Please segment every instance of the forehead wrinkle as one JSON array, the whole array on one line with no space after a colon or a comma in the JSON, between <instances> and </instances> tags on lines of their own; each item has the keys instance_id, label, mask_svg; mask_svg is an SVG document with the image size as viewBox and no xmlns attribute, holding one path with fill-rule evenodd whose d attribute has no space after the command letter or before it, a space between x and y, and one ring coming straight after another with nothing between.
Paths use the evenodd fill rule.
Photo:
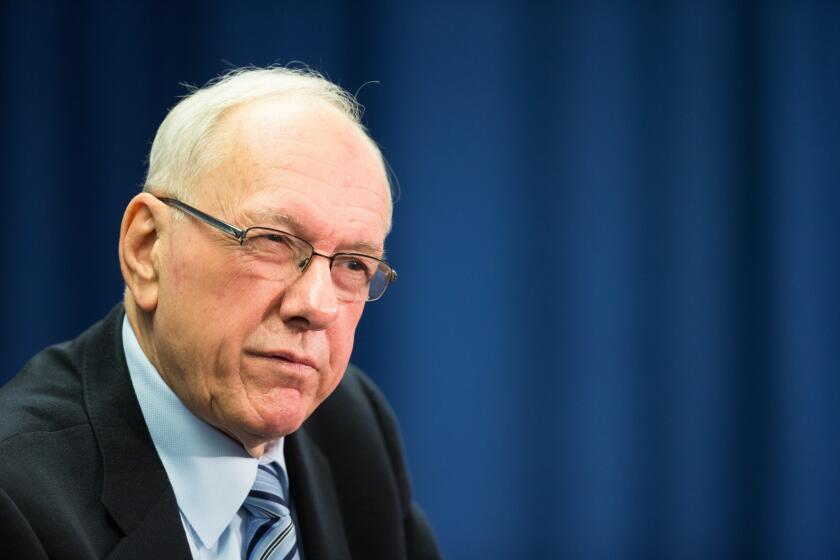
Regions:
<instances>
[{"instance_id":1,"label":"forehead wrinkle","mask_svg":"<svg viewBox=\"0 0 840 560\"><path fill-rule=\"evenodd\" d=\"M341 134L333 134L333 138L327 139L322 135L304 134L294 134L293 130L289 127L273 131L269 141L251 147L250 152L256 154L262 154L267 151L273 153L273 147L282 144L302 147L300 151L295 150L288 152L292 154L321 153L318 149L313 150L313 146L329 146L333 152L348 152L355 159L369 155L379 156L379 148L371 142L365 142L366 137L357 138L353 137L349 139L337 138ZM361 147L363 149L355 149Z\"/></svg>"},{"instance_id":2,"label":"forehead wrinkle","mask_svg":"<svg viewBox=\"0 0 840 560\"><path fill-rule=\"evenodd\" d=\"M283 155L292 158L298 158L314 162L320 165L334 169L341 169L344 175L347 170L343 169L343 166L334 163L331 158L318 157L318 154L312 154L311 144L301 141L283 140L277 144L299 144L310 149L302 150L299 152L283 152ZM381 170L379 165L370 165L364 164L362 170L349 170L355 175L362 175L371 169L374 173ZM359 162L358 155L355 160ZM258 157L253 160L259 161ZM253 156L257 154L250 154Z\"/></svg>"},{"instance_id":3,"label":"forehead wrinkle","mask_svg":"<svg viewBox=\"0 0 840 560\"><path fill-rule=\"evenodd\" d=\"M379 183L383 177L375 171L370 173L358 170L344 170L338 165L332 164L325 160L314 156L304 155L297 155L284 162L267 168L261 176L269 179L275 176L282 182L284 176L294 174L333 187L349 188L367 191L375 194L379 198L386 201L390 200L390 189L372 189L357 183L370 184ZM327 178L321 177L314 173L300 168L293 159L295 157L308 160L333 170L341 171L337 181L333 181ZM351 177L354 181L350 182Z\"/></svg>"},{"instance_id":4,"label":"forehead wrinkle","mask_svg":"<svg viewBox=\"0 0 840 560\"><path fill-rule=\"evenodd\" d=\"M354 130L348 138L339 132L331 134L331 138L325 138L321 135L314 135L305 130L295 136L294 127L273 131L271 140L258 143L249 143L242 141L236 143L251 164L259 164L266 161L271 161L278 157L284 160L283 166L289 166L295 158L313 162L330 169L338 169L341 175L369 175L386 176L384 160L378 146L367 136ZM343 165L336 163L336 156L340 159L349 156L357 165L347 170ZM290 147L299 147L300 149L287 149Z\"/></svg>"},{"instance_id":5,"label":"forehead wrinkle","mask_svg":"<svg viewBox=\"0 0 840 560\"><path fill-rule=\"evenodd\" d=\"M293 215L262 209L252 211L241 211L240 214L245 222L251 227L255 226L270 225L284 227L296 231L303 229L302 224Z\"/></svg>"},{"instance_id":6,"label":"forehead wrinkle","mask_svg":"<svg viewBox=\"0 0 840 560\"><path fill-rule=\"evenodd\" d=\"M322 208L329 205L331 201L326 201L313 197L308 188L301 188L300 177L315 183L325 185L336 191L336 196L342 191L359 191L363 197L351 197L340 205L349 208L355 208L372 214L379 219L384 218L387 224L389 220L388 214L391 206L389 193L388 189L376 189L364 184L337 184L312 173L307 173L302 170L291 170L278 166L272 166L271 170L259 176L251 183L258 184L254 190L261 191L270 191L277 188L289 190L299 196L305 197L315 205ZM384 215L380 215L377 211L367 206L363 201L366 196L372 196L386 205ZM307 225L295 220L294 216L287 215L285 221L301 230L309 229ZM283 212L265 211L265 215L274 221L278 220L275 215Z\"/></svg>"},{"instance_id":7,"label":"forehead wrinkle","mask_svg":"<svg viewBox=\"0 0 840 560\"><path fill-rule=\"evenodd\" d=\"M278 165L272 167L259 176L256 182L263 180L272 181L277 181L282 187L289 176L296 175L328 186L334 188L359 190L363 192L372 194L384 201L388 201L390 192L386 187L384 195L381 191L383 189L371 189L368 182L361 184L354 183L346 184L341 184L318 176L317 174L306 172L293 166L286 166ZM261 190L273 187L269 185L259 188ZM364 176L364 174L358 173L353 173L352 175ZM343 174L343 178L350 174Z\"/></svg>"},{"instance_id":8,"label":"forehead wrinkle","mask_svg":"<svg viewBox=\"0 0 840 560\"><path fill-rule=\"evenodd\" d=\"M262 191L277 188L291 188L302 194L306 195L306 191L295 188L301 186L300 180L311 181L313 185L326 185L332 189L341 190L351 189L360 192L366 196L372 196L379 201L385 204L385 214L386 232L390 229L390 217L392 205L391 193L387 179L383 176L377 177L369 174L356 171L351 173L344 173L333 178L326 178L321 176L314 170L308 170L306 166L294 165L293 161L285 161L262 165L257 161L252 160L249 173L237 173L239 189L243 191L254 190ZM316 158L309 158L321 165L322 161ZM243 182L243 178L250 173L251 177ZM320 206L323 202L311 199ZM333 169L340 169L340 166L333 165ZM301 227L300 223L294 225Z\"/></svg>"}]
</instances>

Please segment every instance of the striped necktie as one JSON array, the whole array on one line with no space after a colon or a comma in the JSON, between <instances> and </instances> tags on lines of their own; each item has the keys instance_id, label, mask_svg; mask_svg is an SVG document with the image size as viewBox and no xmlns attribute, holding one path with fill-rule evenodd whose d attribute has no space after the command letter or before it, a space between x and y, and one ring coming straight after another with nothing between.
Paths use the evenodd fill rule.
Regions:
<instances>
[{"instance_id":1,"label":"striped necktie","mask_svg":"<svg viewBox=\"0 0 840 560\"><path fill-rule=\"evenodd\" d=\"M248 512L244 527L243 550L243 560L299 560L296 531L290 513L288 498L288 482L282 468L275 463L258 466L256 480L243 506Z\"/></svg>"}]
</instances>

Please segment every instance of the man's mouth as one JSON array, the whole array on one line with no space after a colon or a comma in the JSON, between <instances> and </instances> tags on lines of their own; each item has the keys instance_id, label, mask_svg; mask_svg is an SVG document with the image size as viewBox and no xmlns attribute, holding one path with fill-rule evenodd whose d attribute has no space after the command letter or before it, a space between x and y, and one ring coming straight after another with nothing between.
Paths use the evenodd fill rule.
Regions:
<instances>
[{"instance_id":1,"label":"man's mouth","mask_svg":"<svg viewBox=\"0 0 840 560\"><path fill-rule=\"evenodd\" d=\"M300 373L310 373L317 370L317 365L314 360L305 355L283 350L271 350L267 351L245 351L246 355L262 359L271 360Z\"/></svg>"}]
</instances>

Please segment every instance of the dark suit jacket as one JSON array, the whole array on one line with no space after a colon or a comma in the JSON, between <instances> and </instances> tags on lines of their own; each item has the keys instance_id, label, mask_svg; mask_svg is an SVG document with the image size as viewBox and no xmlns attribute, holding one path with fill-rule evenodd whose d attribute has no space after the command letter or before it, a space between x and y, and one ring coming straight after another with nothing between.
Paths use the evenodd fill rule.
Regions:
<instances>
[{"instance_id":1,"label":"dark suit jacket","mask_svg":"<svg viewBox=\"0 0 840 560\"><path fill-rule=\"evenodd\" d=\"M121 338L122 305L72 342L48 348L34 357L16 377L0 390L0 558L39 558L187 559L190 553L173 490L150 437L129 378ZM287 437L285 452L297 517L299 538L306 560L355 558L367 559L436 558L440 557L427 522L412 501L395 418L381 394L360 370L350 367L335 392L315 411L299 431Z\"/></svg>"}]
</instances>

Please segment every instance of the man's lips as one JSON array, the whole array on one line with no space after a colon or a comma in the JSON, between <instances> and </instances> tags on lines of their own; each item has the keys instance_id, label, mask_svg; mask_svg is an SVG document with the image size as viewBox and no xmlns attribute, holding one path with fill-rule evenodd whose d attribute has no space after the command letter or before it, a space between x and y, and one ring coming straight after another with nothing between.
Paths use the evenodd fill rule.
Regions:
<instances>
[{"instance_id":1,"label":"man's lips","mask_svg":"<svg viewBox=\"0 0 840 560\"><path fill-rule=\"evenodd\" d=\"M245 354L260 358L271 359L286 363L291 366L302 369L309 369L318 370L316 362L312 359L305 355L283 350L278 350L274 351L246 351Z\"/></svg>"}]
</instances>

